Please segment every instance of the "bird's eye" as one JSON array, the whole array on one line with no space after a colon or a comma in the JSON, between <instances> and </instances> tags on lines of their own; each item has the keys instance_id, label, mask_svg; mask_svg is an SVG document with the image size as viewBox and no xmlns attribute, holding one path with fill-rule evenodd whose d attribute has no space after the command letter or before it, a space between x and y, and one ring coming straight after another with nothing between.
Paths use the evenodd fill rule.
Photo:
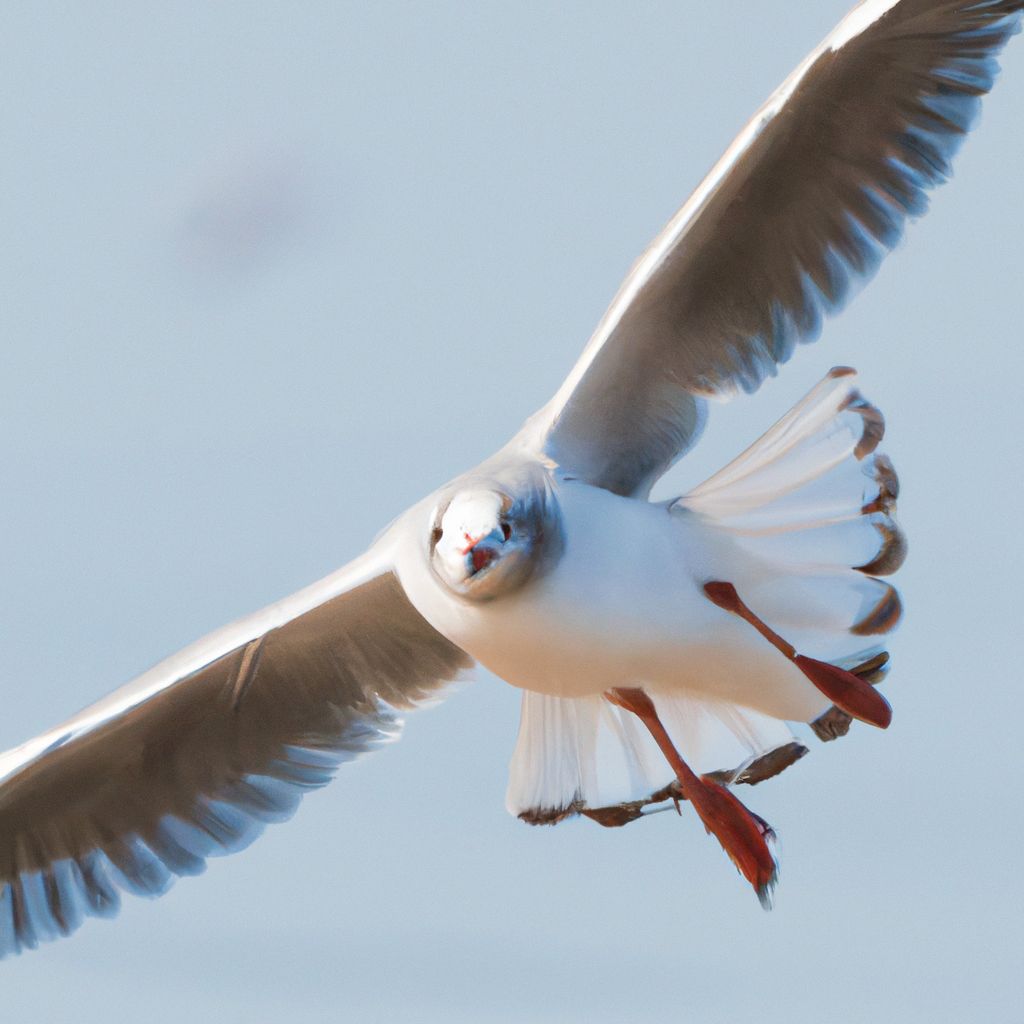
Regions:
<instances>
[{"instance_id":1,"label":"bird's eye","mask_svg":"<svg viewBox=\"0 0 1024 1024\"><path fill-rule=\"evenodd\" d=\"M507 522L501 522L501 528L504 539L506 542L510 539L512 532L511 525Z\"/></svg>"},{"instance_id":2,"label":"bird's eye","mask_svg":"<svg viewBox=\"0 0 1024 1024\"><path fill-rule=\"evenodd\" d=\"M435 547L439 542L443 535L443 529L440 525L433 527L432 534L432 543Z\"/></svg>"}]
</instances>

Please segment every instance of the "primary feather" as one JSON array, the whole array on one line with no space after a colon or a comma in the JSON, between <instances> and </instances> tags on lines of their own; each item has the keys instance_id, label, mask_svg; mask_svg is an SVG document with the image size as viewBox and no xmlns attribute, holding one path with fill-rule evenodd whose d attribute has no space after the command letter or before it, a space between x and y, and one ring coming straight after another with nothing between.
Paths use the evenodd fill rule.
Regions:
<instances>
[{"instance_id":1,"label":"primary feather","mask_svg":"<svg viewBox=\"0 0 1024 1024\"><path fill-rule=\"evenodd\" d=\"M658 477L698 439L704 423L703 396L754 390L792 354L795 343L816 339L824 316L837 310L899 240L908 220L925 212L928 192L949 177L952 159L975 120L982 96L992 87L998 69L995 57L1021 23L1022 0L973 3L957 0L866 0L799 66L750 121L712 171L634 266L573 370L551 402L528 423L524 437L546 455L584 480L619 493L645 495Z\"/></svg>"}]
</instances>

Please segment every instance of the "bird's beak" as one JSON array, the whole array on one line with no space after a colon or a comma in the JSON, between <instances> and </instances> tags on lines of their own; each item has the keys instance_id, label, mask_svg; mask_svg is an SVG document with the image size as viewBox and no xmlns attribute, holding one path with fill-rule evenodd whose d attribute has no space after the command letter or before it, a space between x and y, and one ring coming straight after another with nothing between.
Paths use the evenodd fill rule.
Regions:
<instances>
[{"instance_id":1,"label":"bird's beak","mask_svg":"<svg viewBox=\"0 0 1024 1024\"><path fill-rule=\"evenodd\" d=\"M496 528L489 533L474 540L466 547L463 553L466 559L466 570L469 577L484 570L499 558L504 541L504 536L501 530Z\"/></svg>"}]
</instances>

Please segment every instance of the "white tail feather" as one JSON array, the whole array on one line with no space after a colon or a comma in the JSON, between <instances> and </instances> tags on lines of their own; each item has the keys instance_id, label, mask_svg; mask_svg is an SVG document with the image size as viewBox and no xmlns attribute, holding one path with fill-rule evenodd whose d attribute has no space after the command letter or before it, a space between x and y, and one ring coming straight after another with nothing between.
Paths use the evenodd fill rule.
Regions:
<instances>
[{"instance_id":1,"label":"white tail feather","mask_svg":"<svg viewBox=\"0 0 1024 1024\"><path fill-rule=\"evenodd\" d=\"M855 371L838 367L742 455L676 503L678 507L700 515L709 526L729 537L749 557L750 577L732 580L750 609L804 654L853 671L885 654L885 637L897 624L903 610L896 590L878 577L896 572L905 557L906 543L894 517L899 483L890 460L876 450L884 435L883 415L859 393Z\"/></svg>"},{"instance_id":2,"label":"white tail feather","mask_svg":"<svg viewBox=\"0 0 1024 1024\"><path fill-rule=\"evenodd\" d=\"M506 803L509 812L533 823L552 823L579 811L602 808L645 799L668 785L674 779L665 759L644 727L633 715L598 696L564 698L524 691L519 735L511 764ZM793 735L785 723L734 705L681 695L656 693L651 694L661 720L684 759L698 772L736 775L758 758L793 743Z\"/></svg>"}]
</instances>

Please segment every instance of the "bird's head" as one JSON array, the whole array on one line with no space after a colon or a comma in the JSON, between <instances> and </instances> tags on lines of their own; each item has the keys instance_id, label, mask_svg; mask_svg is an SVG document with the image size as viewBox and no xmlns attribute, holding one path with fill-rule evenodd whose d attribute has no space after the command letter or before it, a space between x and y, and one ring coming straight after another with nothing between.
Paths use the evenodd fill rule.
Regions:
<instances>
[{"instance_id":1,"label":"bird's head","mask_svg":"<svg viewBox=\"0 0 1024 1024\"><path fill-rule=\"evenodd\" d=\"M552 547L553 533L552 504L545 489L529 488L513 496L500 487L484 484L455 491L447 501L440 504L433 517L430 538L430 559L433 570L446 586L458 595L475 600L489 599L512 592L526 582Z\"/></svg>"}]
</instances>

